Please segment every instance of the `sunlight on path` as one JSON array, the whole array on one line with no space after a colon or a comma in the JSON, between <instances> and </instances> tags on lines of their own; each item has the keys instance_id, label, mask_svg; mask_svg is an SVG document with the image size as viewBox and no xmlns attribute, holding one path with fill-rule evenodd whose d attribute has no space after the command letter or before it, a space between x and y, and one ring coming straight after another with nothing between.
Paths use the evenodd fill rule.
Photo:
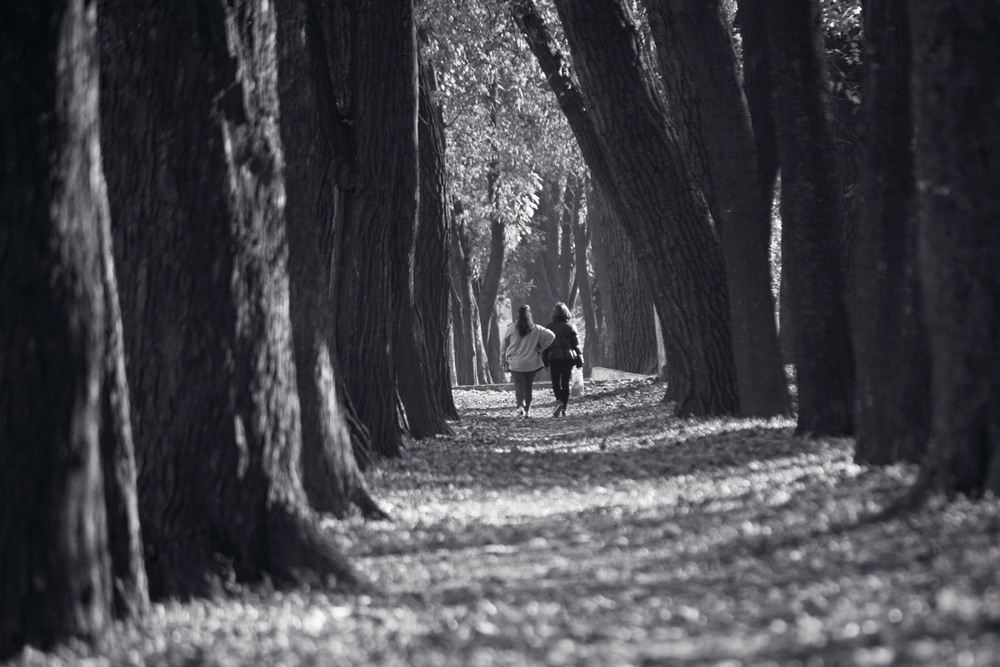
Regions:
<instances>
[{"instance_id":1,"label":"sunlight on path","mask_svg":"<svg viewBox=\"0 0 1000 667\"><path fill-rule=\"evenodd\" d=\"M391 665L395 666L594 665L996 665L1000 657L1000 501L936 503L900 520L858 523L902 493L914 477L911 466L870 469L852 464L851 440L804 441L793 437L789 420L678 420L661 401L663 385L636 381L591 383L586 398L572 402L566 419L513 417L511 392L462 388L455 393L462 416L454 436L410 443L402 458L367 473L374 495L393 516L393 522L329 521L329 527L373 590L353 594L321 586L283 590L270 585L227 585L230 594L213 599L157 604L144 624L120 628L115 643L95 657L72 645L49 655L30 650L10 665ZM551 411L547 393L539 392L538 412Z\"/></svg>"}]
</instances>

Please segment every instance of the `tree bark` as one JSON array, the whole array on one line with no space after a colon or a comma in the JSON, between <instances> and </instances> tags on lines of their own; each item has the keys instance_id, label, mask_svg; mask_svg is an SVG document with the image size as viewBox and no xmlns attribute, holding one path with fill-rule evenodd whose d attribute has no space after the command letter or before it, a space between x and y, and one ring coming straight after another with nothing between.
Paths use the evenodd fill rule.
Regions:
<instances>
[{"instance_id":1,"label":"tree bark","mask_svg":"<svg viewBox=\"0 0 1000 667\"><path fill-rule=\"evenodd\" d=\"M437 89L436 74L430 62L421 62L419 135L420 159L420 205L417 232L414 277L417 308L423 321L434 401L446 418L459 419L452 393L448 364L449 300L452 288L449 268L450 262L452 226L448 201L447 178L445 160L445 134L441 104L434 98Z\"/></svg>"},{"instance_id":2,"label":"tree bark","mask_svg":"<svg viewBox=\"0 0 1000 667\"><path fill-rule=\"evenodd\" d=\"M588 218L593 237L593 255L601 292L604 296L605 330L602 345L604 363L610 368L635 373L658 374L658 365L655 321L648 285L633 252L631 242L618 222L612 219L614 213L596 185L592 188L588 208Z\"/></svg>"},{"instance_id":3,"label":"tree bark","mask_svg":"<svg viewBox=\"0 0 1000 667\"><path fill-rule=\"evenodd\" d=\"M451 250L450 270L452 287L451 300L451 314L456 372L456 384L461 385L476 385L479 377L477 358L476 332L481 332L472 285L471 272L463 241L466 234L460 212L456 212L452 219Z\"/></svg>"},{"instance_id":4,"label":"tree bark","mask_svg":"<svg viewBox=\"0 0 1000 667\"><path fill-rule=\"evenodd\" d=\"M351 179L345 202L337 264L337 321L349 324L338 328L338 353L349 390L362 422L370 429L376 453L389 458L401 456L402 432L397 406L399 386L397 380L400 335L410 336L412 332L400 329L402 309L411 305L413 297L413 232L416 223L418 186L417 127L417 58L411 0L392 0L377 3L354 0L350 5L354 39L349 45L351 152L340 157L349 164Z\"/></svg>"},{"instance_id":5,"label":"tree bark","mask_svg":"<svg viewBox=\"0 0 1000 667\"><path fill-rule=\"evenodd\" d=\"M486 382L494 382L503 377L499 355L500 344L495 330L498 329L496 305L505 262L506 244L506 225L499 209L498 194L500 173L498 163L495 161L490 164L487 175L488 189L488 198L492 205L490 224L490 249L487 264L480 277L476 289L477 301L488 374Z\"/></svg>"},{"instance_id":6,"label":"tree bark","mask_svg":"<svg viewBox=\"0 0 1000 667\"><path fill-rule=\"evenodd\" d=\"M791 300L798 394L798 434L845 436L853 433L854 364L845 294L845 281L842 260L842 216L837 200L843 194L839 187L832 143L826 87L825 57L819 26L818 1L770 0L765 9L774 89L772 100L778 136L781 170L782 260L787 272Z\"/></svg>"},{"instance_id":7,"label":"tree bark","mask_svg":"<svg viewBox=\"0 0 1000 667\"><path fill-rule=\"evenodd\" d=\"M611 200L633 242L643 270L649 274L655 302L670 341L671 367L677 415L731 414L738 409L722 251L703 197L691 184L651 73L633 57L641 48L629 9L620 1L557 1L557 7L581 78L582 88L566 73L565 64L530 0L512 3L512 12L548 79L576 137L594 179Z\"/></svg>"},{"instance_id":8,"label":"tree bark","mask_svg":"<svg viewBox=\"0 0 1000 667\"><path fill-rule=\"evenodd\" d=\"M573 230L574 236L575 262L575 279L579 289L580 299L584 322L584 376L588 378L592 376L592 368L604 364L599 343L599 333L590 276L588 257L588 250L590 246L591 234L585 219L581 216L577 219ZM588 194L591 188L587 187ZM582 184L587 183L584 179Z\"/></svg>"},{"instance_id":9,"label":"tree bark","mask_svg":"<svg viewBox=\"0 0 1000 667\"><path fill-rule=\"evenodd\" d=\"M158 2L107 0L101 12L102 125L116 252L121 274L123 319L129 376L138 399L133 405L142 522L151 593L158 596L206 594L231 574L249 581L267 572L280 579L329 574L349 583L356 577L308 508L298 469L301 437L290 322L282 151L277 129L275 20L266 0L173 3L168 9Z\"/></svg>"},{"instance_id":10,"label":"tree bark","mask_svg":"<svg viewBox=\"0 0 1000 667\"><path fill-rule=\"evenodd\" d=\"M114 606L123 615L142 613L146 603L141 556L135 547L135 483L126 466L132 457L124 375L116 372L122 365L114 287L108 237L108 211L99 144L98 65L94 3L71 0L47 3L7 3L0 12L0 194L5 220L0 229L0 383L0 605L0 659L11 657L28 643L44 650L65 639L97 640L109 628ZM120 420L102 421L105 408ZM116 597L113 578L123 586Z\"/></svg>"},{"instance_id":11,"label":"tree bark","mask_svg":"<svg viewBox=\"0 0 1000 667\"><path fill-rule=\"evenodd\" d=\"M285 218L287 223L289 255L289 310L292 323L297 385L301 409L302 439L302 480L312 507L343 518L355 504L368 516L386 516L375 506L354 455L355 444L338 388L341 382L335 359L336 332L331 277L333 266L333 233L343 196L332 171L335 149L329 130L344 122L336 115L336 98L323 83L329 79L329 64L324 55L324 46L334 37L329 16L311 0L277 0L274 4L277 22L278 74L282 118L281 135L287 158L285 165L286 195ZM363 441L359 445L367 448L371 443Z\"/></svg>"},{"instance_id":12,"label":"tree bark","mask_svg":"<svg viewBox=\"0 0 1000 667\"><path fill-rule=\"evenodd\" d=\"M721 2L683 3L672 0L645 0L672 117L696 179L703 189L723 243L741 413L746 416L776 416L790 413L789 395L778 342L770 277L771 198L765 198L757 180L758 170L754 136L728 22Z\"/></svg>"},{"instance_id":13,"label":"tree bark","mask_svg":"<svg viewBox=\"0 0 1000 667\"><path fill-rule=\"evenodd\" d=\"M865 84L862 96L862 169L860 181L860 220L856 250L856 315L854 321L854 348L857 366L855 460L868 464L887 464L901 461L918 462L929 434L930 410L929 352L922 319L916 249L915 189L913 159L910 149L913 137L910 97L910 38L905 4L890 0L867 0L864 10L865 56Z\"/></svg>"},{"instance_id":14,"label":"tree bark","mask_svg":"<svg viewBox=\"0 0 1000 667\"><path fill-rule=\"evenodd\" d=\"M914 147L922 294L932 360L932 404L931 435L921 476L934 487L976 496L989 492L1000 493L1000 272L1000 192L997 187L1000 170L1000 132L995 111L1000 103L1000 22L996 0L973 2L942 0L935 2L912 2L908 5L912 30Z\"/></svg>"}]
</instances>

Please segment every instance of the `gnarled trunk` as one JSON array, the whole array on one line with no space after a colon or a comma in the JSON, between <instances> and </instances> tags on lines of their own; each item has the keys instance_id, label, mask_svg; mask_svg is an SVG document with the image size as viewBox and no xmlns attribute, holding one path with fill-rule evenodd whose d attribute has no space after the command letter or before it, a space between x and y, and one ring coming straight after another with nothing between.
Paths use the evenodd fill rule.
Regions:
<instances>
[{"instance_id":1,"label":"gnarled trunk","mask_svg":"<svg viewBox=\"0 0 1000 667\"><path fill-rule=\"evenodd\" d=\"M102 132L118 263L129 377L132 383L141 516L151 591L159 596L205 594L232 569L240 579L254 579L266 572L283 579L308 571L354 580L354 575L308 508L298 469L301 437L290 322L282 152L277 125L275 23L266 0L173 3L169 8L151 0L108 0L101 15Z\"/></svg>"},{"instance_id":2,"label":"gnarled trunk","mask_svg":"<svg viewBox=\"0 0 1000 667\"><path fill-rule=\"evenodd\" d=\"M335 358L336 328L331 280L334 225L343 196L330 171L336 153L329 129L343 122L336 114L336 98L323 83L329 75L329 64L322 55L322 45L333 38L329 16L311 0L276 0L279 91L282 117L281 132L285 149L286 217L289 252L289 310L292 323L297 386L301 409L302 439L302 479L312 507L342 518L356 504L368 516L384 516L371 498L354 455L355 447L370 447L370 442L353 435L339 390L340 380Z\"/></svg>"}]
</instances>

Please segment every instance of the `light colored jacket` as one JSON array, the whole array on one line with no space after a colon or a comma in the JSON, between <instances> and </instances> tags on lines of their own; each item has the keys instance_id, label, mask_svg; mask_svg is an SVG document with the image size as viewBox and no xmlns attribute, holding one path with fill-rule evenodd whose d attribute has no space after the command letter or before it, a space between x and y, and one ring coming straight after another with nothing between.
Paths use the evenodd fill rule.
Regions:
<instances>
[{"instance_id":1,"label":"light colored jacket","mask_svg":"<svg viewBox=\"0 0 1000 667\"><path fill-rule=\"evenodd\" d=\"M516 321L507 327L501 343L500 355L502 360L506 360L511 371L525 372L536 371L543 367L541 352L551 344L555 338L555 333L537 324L522 337L517 330Z\"/></svg>"}]
</instances>

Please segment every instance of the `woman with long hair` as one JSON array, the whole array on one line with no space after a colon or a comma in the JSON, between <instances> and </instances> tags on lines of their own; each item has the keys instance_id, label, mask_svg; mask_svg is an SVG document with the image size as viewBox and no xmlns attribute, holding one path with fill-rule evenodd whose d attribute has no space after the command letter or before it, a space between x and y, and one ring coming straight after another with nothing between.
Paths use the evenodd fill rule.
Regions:
<instances>
[{"instance_id":1,"label":"woman with long hair","mask_svg":"<svg viewBox=\"0 0 1000 667\"><path fill-rule=\"evenodd\" d=\"M546 327L556 335L554 341L545 352L544 361L550 369L552 386L557 404L552 417L565 416L570 394L570 381L573 368L578 365L582 356L580 352L578 334L575 328L570 322L571 313L566 303L558 302L553 309L552 320Z\"/></svg>"},{"instance_id":2,"label":"woman with long hair","mask_svg":"<svg viewBox=\"0 0 1000 667\"><path fill-rule=\"evenodd\" d=\"M514 386L518 412L520 417L530 417L533 381L536 374L543 366L542 351L550 345L556 336L551 331L534 323L529 305L521 305L518 310L517 318L507 328L502 340L500 353L504 370L510 372Z\"/></svg>"}]
</instances>

